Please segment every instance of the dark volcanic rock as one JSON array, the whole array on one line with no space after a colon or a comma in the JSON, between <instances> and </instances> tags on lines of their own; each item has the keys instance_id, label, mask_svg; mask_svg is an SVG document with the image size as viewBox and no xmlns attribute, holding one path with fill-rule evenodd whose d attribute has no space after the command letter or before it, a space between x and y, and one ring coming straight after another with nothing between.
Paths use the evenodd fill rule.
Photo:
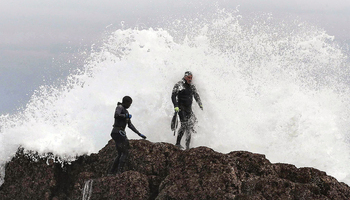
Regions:
<instances>
[{"instance_id":1,"label":"dark volcanic rock","mask_svg":"<svg viewBox=\"0 0 350 200\"><path fill-rule=\"evenodd\" d=\"M148 180L147 176L135 171L129 171L117 176L104 177L93 180L91 187L91 192L90 197L91 200L110 199L149 199L150 194Z\"/></svg>"},{"instance_id":2,"label":"dark volcanic rock","mask_svg":"<svg viewBox=\"0 0 350 200\"><path fill-rule=\"evenodd\" d=\"M218 153L207 147L199 147L184 151L177 149L174 145L166 143L154 143L144 140L130 140L131 147L129 159L125 167L125 173L108 177L106 173L117 153L112 139L108 144L96 154L82 156L70 164L61 165L49 159L33 155L24 154L23 150L19 150L16 156L6 166L5 182L0 188L0 200L46 199L50 200L67 199L75 200L88 199L92 200L109 199L155 199L160 200L167 199L207 199L260 200L269 199L273 200L280 199L286 200L291 199L295 200L304 199L350 199L350 189L348 185L339 182L334 178L319 170L312 168L297 168L293 165L279 163L275 164L270 163L263 155L242 151L233 152L226 154ZM30 157L37 158L34 162Z\"/></svg>"}]
</instances>

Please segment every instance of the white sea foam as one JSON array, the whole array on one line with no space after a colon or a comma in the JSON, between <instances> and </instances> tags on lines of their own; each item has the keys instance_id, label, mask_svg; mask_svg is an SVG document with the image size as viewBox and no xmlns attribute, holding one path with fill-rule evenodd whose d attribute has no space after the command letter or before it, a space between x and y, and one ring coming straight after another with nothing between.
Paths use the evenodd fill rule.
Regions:
<instances>
[{"instance_id":1,"label":"white sea foam","mask_svg":"<svg viewBox=\"0 0 350 200\"><path fill-rule=\"evenodd\" d=\"M0 116L2 126L0 134L0 162L3 164L11 159L19 146L44 154L50 152L68 160L77 155L96 152L109 142L115 106L126 95L133 97L133 104L129 110L134 124L151 142L176 142L170 128L170 122L173 112L173 106L170 98L173 85L181 79L185 71L191 70L204 105L204 112L195 103L193 108L198 120L197 134L193 135L192 146L207 146L217 151L225 153L238 150L243 150L265 154L271 162L291 163L299 167L315 167L349 184L350 164L348 134L350 127L349 120L350 108L348 80L349 64L343 52L324 31L304 23L296 22L283 23L266 16L242 25L242 16L234 12L219 11L204 19L179 20L157 29L129 29L117 30L110 35L102 46L91 54L83 68L70 75L63 86L42 86L33 96L23 112L13 115ZM133 139L139 138L131 130L127 130L128 138Z\"/></svg>"}]
</instances>

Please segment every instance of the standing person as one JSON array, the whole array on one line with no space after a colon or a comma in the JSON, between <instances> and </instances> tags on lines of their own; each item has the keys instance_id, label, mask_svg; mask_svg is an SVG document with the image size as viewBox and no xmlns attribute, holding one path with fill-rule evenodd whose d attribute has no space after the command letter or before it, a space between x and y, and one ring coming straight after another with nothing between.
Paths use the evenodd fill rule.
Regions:
<instances>
[{"instance_id":1,"label":"standing person","mask_svg":"<svg viewBox=\"0 0 350 200\"><path fill-rule=\"evenodd\" d=\"M125 132L126 124L133 131L137 134L144 139L146 139L146 137L137 130L132 123L131 120L132 115L130 114L129 113L127 109L131 106L132 102L132 101L131 97L127 96L126 96L122 98L122 103L118 102L117 106L115 111L114 118L115 119L111 135L116 144L116 148L118 152L118 154L114 162L110 168L108 174L122 173L122 171L128 157L129 149L129 142Z\"/></svg>"},{"instance_id":2,"label":"standing person","mask_svg":"<svg viewBox=\"0 0 350 200\"><path fill-rule=\"evenodd\" d=\"M176 142L176 146L183 150L183 148L180 143L185 132L186 134L186 149L190 149L189 148L191 137L192 132L194 132L194 126L197 120L192 110L192 106L193 96L196 101L201 109L203 110L202 102L196 88L192 83L193 74L189 71L186 71L182 80L175 84L173 89L171 98L174 105L174 109L176 113L178 113L181 122L181 126L178 132L178 136Z\"/></svg>"}]
</instances>

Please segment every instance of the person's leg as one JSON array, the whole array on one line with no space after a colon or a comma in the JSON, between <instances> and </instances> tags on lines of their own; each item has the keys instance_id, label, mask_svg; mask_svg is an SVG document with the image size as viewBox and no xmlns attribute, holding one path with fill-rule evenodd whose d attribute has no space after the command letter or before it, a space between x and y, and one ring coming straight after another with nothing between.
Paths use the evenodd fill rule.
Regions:
<instances>
[{"instance_id":1,"label":"person's leg","mask_svg":"<svg viewBox=\"0 0 350 200\"><path fill-rule=\"evenodd\" d=\"M116 149L118 154L115 158L114 161L110 167L108 171L108 174L114 174L116 172L116 168L117 168L120 156L120 154L118 150L118 136L119 132L118 134L119 129L117 128L113 128L111 132L111 136L114 141L115 141Z\"/></svg>"},{"instance_id":2,"label":"person's leg","mask_svg":"<svg viewBox=\"0 0 350 200\"><path fill-rule=\"evenodd\" d=\"M195 132L194 128L196 121L197 121L195 116L193 112L190 112L189 115L188 123L186 131L186 149L189 149L190 144L191 140L191 136L193 132Z\"/></svg>"},{"instance_id":3,"label":"person's leg","mask_svg":"<svg viewBox=\"0 0 350 200\"><path fill-rule=\"evenodd\" d=\"M124 164L120 162L126 162L125 161L128 154L129 143L127 138L125 132L120 132L121 130L117 128L113 128L111 135L111 136L115 142L116 146L116 149L118 154L115 159L108 172L108 174L115 174L116 172L120 167L121 170Z\"/></svg>"},{"instance_id":4,"label":"person's leg","mask_svg":"<svg viewBox=\"0 0 350 200\"><path fill-rule=\"evenodd\" d=\"M185 130L185 122L181 122L181 126L178 132L178 134L176 143L178 146L181 142L181 140L184 134Z\"/></svg>"},{"instance_id":5,"label":"person's leg","mask_svg":"<svg viewBox=\"0 0 350 200\"><path fill-rule=\"evenodd\" d=\"M122 153L122 152L118 150L118 147L116 143L118 154L115 159L111 167L110 168L108 173L111 174L115 174L116 172L117 166L118 168L119 163Z\"/></svg>"},{"instance_id":6,"label":"person's leg","mask_svg":"<svg viewBox=\"0 0 350 200\"><path fill-rule=\"evenodd\" d=\"M190 145L191 137L191 132L187 131L186 132L186 150L188 150Z\"/></svg>"},{"instance_id":7,"label":"person's leg","mask_svg":"<svg viewBox=\"0 0 350 200\"><path fill-rule=\"evenodd\" d=\"M187 123L184 110L180 110L178 114L180 119L181 125L180 129L179 129L177 138L176 142L176 146L182 147L181 146L181 140L183 136L186 129L186 125Z\"/></svg>"},{"instance_id":8,"label":"person's leg","mask_svg":"<svg viewBox=\"0 0 350 200\"><path fill-rule=\"evenodd\" d=\"M121 144L119 149L118 147L118 152L121 152L119 160L117 169L117 173L119 174L123 172L124 166L127 161L129 153L129 141L127 140L125 140L122 145Z\"/></svg>"}]
</instances>

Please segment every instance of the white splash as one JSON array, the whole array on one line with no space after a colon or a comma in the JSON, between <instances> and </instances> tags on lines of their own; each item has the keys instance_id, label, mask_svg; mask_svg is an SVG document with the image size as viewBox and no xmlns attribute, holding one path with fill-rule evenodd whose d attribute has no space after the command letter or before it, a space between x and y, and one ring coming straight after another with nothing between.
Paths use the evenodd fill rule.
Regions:
<instances>
[{"instance_id":1,"label":"white splash","mask_svg":"<svg viewBox=\"0 0 350 200\"><path fill-rule=\"evenodd\" d=\"M83 191L83 196L82 200L90 200L92 193L92 191L93 179L91 179L87 181L86 180Z\"/></svg>"}]
</instances>

